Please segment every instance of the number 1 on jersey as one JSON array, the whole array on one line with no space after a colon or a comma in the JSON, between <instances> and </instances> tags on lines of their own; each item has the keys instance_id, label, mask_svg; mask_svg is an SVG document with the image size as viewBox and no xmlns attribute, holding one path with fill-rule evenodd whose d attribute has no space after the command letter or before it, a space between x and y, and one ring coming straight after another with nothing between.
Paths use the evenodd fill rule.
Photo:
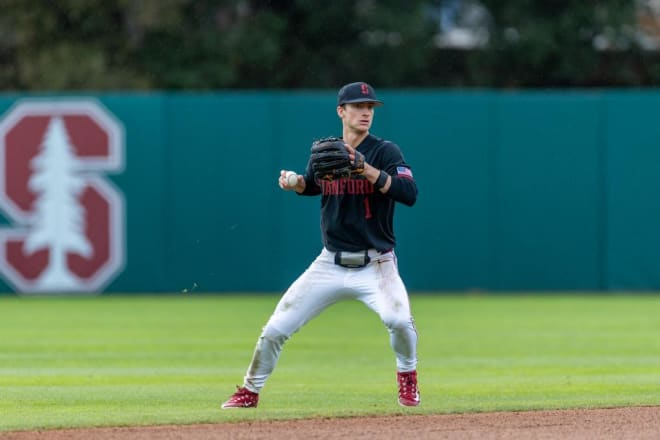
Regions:
<instances>
[{"instance_id":1,"label":"number 1 on jersey","mask_svg":"<svg viewBox=\"0 0 660 440\"><path fill-rule=\"evenodd\" d=\"M369 198L365 196L364 201L365 213L365 217L366 219L370 219L372 216L370 207Z\"/></svg>"}]
</instances>

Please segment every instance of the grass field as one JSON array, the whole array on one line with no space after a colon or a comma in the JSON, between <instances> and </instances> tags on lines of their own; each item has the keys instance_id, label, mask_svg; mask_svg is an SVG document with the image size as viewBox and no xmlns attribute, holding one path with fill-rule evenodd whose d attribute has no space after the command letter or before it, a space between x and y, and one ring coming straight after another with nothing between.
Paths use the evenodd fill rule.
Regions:
<instances>
[{"instance_id":1,"label":"grass field","mask_svg":"<svg viewBox=\"0 0 660 440\"><path fill-rule=\"evenodd\" d=\"M259 409L222 411L218 407L241 382L262 325L279 299L277 295L195 296L181 294L169 296L106 296L87 298L34 298L0 297L0 430L65 427L167 424L412 413L421 414L528 409L660 405L660 296L646 295L489 295L411 295L411 299L419 333L419 372L423 406L406 410L396 404L395 366L386 331L374 314L357 301L338 304L307 325L287 343L279 364L262 393Z\"/></svg>"}]
</instances>

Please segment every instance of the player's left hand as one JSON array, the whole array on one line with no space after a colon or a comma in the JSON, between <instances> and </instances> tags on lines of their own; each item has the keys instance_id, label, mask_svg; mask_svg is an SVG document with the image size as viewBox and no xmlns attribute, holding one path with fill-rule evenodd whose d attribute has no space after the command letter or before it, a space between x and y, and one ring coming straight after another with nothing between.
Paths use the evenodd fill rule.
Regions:
<instances>
[{"instance_id":1,"label":"player's left hand","mask_svg":"<svg viewBox=\"0 0 660 440\"><path fill-rule=\"evenodd\" d=\"M363 174L365 166L365 162L364 155L349 145L350 144L344 143L345 146L349 154L349 158L351 163L351 172L357 174Z\"/></svg>"}]
</instances>

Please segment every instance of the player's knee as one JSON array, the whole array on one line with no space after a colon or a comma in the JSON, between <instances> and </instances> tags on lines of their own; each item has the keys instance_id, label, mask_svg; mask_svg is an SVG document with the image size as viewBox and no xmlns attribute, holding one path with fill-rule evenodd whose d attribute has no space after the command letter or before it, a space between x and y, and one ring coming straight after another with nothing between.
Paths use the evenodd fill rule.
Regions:
<instances>
[{"instance_id":1,"label":"player's knee","mask_svg":"<svg viewBox=\"0 0 660 440\"><path fill-rule=\"evenodd\" d=\"M398 330L410 328L412 324L412 320L409 316L405 316L397 315L393 314L393 315L384 316L383 321L384 325L390 330Z\"/></svg>"},{"instance_id":2,"label":"player's knee","mask_svg":"<svg viewBox=\"0 0 660 440\"><path fill-rule=\"evenodd\" d=\"M274 327L270 325L266 325L263 329L261 337L281 344L283 344L290 336L278 330Z\"/></svg>"}]
</instances>

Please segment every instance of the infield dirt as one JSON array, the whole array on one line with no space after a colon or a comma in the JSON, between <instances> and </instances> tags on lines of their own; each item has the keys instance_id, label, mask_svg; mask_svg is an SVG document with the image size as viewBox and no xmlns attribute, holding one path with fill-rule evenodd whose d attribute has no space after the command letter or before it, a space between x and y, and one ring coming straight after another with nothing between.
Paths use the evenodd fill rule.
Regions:
<instances>
[{"instance_id":1,"label":"infield dirt","mask_svg":"<svg viewBox=\"0 0 660 440\"><path fill-rule=\"evenodd\" d=\"M198 440L223 439L267 439L271 440L316 439L414 439L418 440L437 439L566 439L570 440L579 439L631 439L639 440L660 438L660 407L631 407L627 408L485 413L424 416L420 415L364 418L312 419L289 421L273 421L173 426L77 429L9 432L0 433L0 439L5 440L120 440L175 439Z\"/></svg>"}]
</instances>

